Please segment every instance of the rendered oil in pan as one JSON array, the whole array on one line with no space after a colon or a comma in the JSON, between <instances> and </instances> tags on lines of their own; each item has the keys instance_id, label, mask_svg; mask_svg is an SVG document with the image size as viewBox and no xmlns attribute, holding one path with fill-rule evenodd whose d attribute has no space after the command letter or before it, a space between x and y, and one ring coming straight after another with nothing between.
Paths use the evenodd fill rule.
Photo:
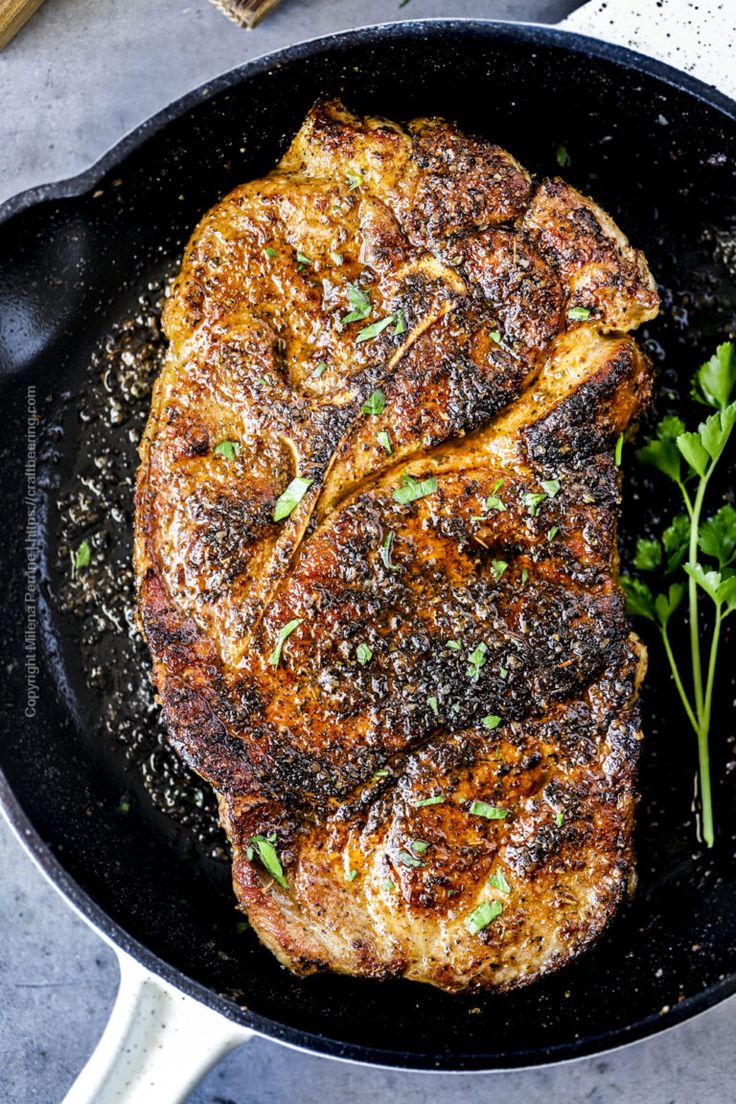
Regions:
<instances>
[{"instance_id":1,"label":"rendered oil in pan","mask_svg":"<svg viewBox=\"0 0 736 1104\"><path fill-rule=\"evenodd\" d=\"M166 284L164 279L150 283L139 299L137 313L119 323L92 358L88 371L89 382L74 404L78 422L73 470L58 494L59 521L56 548L59 610L77 618L81 656L88 685L99 697L99 738L113 743L138 774L153 805L188 830L198 849L209 858L226 859L226 840L217 825L216 802L209 788L187 769L168 746L150 680L150 659L135 623L132 554L132 500L137 462L137 445L147 417L152 386L161 366L166 344L159 324ZM75 569L76 552L85 540L90 549L90 564ZM128 812L136 798L131 791L120 794L120 812Z\"/></svg>"}]
</instances>

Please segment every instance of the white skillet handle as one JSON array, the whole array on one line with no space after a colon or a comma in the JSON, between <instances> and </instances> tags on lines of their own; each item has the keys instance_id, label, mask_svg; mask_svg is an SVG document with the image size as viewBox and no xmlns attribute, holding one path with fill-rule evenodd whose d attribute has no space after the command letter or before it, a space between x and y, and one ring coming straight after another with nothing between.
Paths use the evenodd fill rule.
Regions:
<instances>
[{"instance_id":1,"label":"white skillet handle","mask_svg":"<svg viewBox=\"0 0 736 1104\"><path fill-rule=\"evenodd\" d=\"M63 1104L182 1104L209 1069L231 1049L252 1037L253 1032L232 1023L148 972L127 954L116 948L120 967L120 987L109 1022L95 1050L65 1099Z\"/></svg>"},{"instance_id":2,"label":"white skillet handle","mask_svg":"<svg viewBox=\"0 0 736 1104\"><path fill-rule=\"evenodd\" d=\"M729 0L665 0L659 5L653 0L590 0L557 25L561 28L620 45L662 61L690 74L736 100L736 64L734 60L734 43L736 39L736 4Z\"/></svg>"}]
</instances>

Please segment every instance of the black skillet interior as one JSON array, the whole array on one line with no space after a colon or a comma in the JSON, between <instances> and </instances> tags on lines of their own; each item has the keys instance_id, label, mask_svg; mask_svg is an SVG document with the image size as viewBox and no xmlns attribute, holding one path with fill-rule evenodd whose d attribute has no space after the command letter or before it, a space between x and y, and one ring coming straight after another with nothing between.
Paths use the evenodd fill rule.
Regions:
<instances>
[{"instance_id":1,"label":"black skillet interior","mask_svg":"<svg viewBox=\"0 0 736 1104\"><path fill-rule=\"evenodd\" d=\"M318 93L340 93L352 107L404 119L437 112L506 146L537 174L555 173L558 144L570 153L569 180L597 197L646 253L664 290L664 313L643 335L670 389L733 330L736 295L726 269L734 263L736 123L724 100L707 103L700 88L653 64L635 69L632 55L541 29L447 22L393 26L298 47L229 75L145 127L105 161L105 172L21 202L0 228L1 479L2 625L9 667L3 682L2 766L11 789L34 828L83 893L70 889L93 919L122 942L140 942L138 953L155 969L167 962L179 984L268 1034L327 1053L400 1066L458 1069L526 1065L595 1051L659 1029L713 1003L736 988L736 863L734 859L733 685L724 688L714 731L718 845L709 855L696 843L692 810L694 747L656 650L644 698L647 739L643 749L638 835L640 881L636 896L597 946L572 966L513 995L453 997L405 982L376 983L326 976L297 981L248 935L236 937L227 867L198 856L189 834L153 808L117 748L96 737L99 699L85 684L74 627L55 608L53 495L74 455L74 421L68 418L93 348L127 311L146 282L179 253L198 216L233 185L268 171ZM26 716L24 662L26 404L28 385L34 385L42 417L39 487L41 574L39 634L40 695L34 717ZM663 508L659 485L627 476L623 547ZM135 815L120 815L120 793L136 793ZM731 640L725 641L723 669L734 666ZM239 993L245 1011L216 993Z\"/></svg>"}]
</instances>

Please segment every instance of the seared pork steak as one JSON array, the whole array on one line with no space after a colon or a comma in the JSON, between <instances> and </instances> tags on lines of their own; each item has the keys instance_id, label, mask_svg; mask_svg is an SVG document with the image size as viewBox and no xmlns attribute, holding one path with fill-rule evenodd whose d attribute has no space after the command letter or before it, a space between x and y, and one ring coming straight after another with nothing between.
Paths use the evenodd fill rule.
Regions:
<instances>
[{"instance_id":1,"label":"seared pork steak","mask_svg":"<svg viewBox=\"0 0 736 1104\"><path fill-rule=\"evenodd\" d=\"M356 117L335 101L316 105L275 171L238 188L208 212L194 233L164 313L170 346L142 443L135 523L140 615L171 740L183 758L216 788L233 851L235 892L260 938L290 969L416 979L448 989L516 987L568 961L600 933L633 881L632 832L639 725L636 697L645 654L628 627L617 577L618 440L649 399L651 367L628 332L657 313L658 298L644 259L598 206L558 178L535 183L511 155L438 119L417 119L404 128L382 119Z\"/></svg>"}]
</instances>

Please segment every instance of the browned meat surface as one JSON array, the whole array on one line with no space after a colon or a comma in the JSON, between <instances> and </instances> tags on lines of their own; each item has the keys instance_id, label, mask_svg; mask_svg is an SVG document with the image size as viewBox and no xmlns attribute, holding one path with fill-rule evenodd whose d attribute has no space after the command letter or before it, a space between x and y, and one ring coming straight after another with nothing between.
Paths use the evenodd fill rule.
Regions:
<instances>
[{"instance_id":1,"label":"browned meat surface","mask_svg":"<svg viewBox=\"0 0 736 1104\"><path fill-rule=\"evenodd\" d=\"M360 119L332 101L315 106L281 163L268 177L237 188L205 216L193 235L164 314L170 345L142 445L135 521L140 615L172 744L217 790L233 849L235 891L260 938L292 970L410 977L448 989L516 986L563 964L598 936L633 882L632 832L639 725L636 698L644 651L629 631L617 577L616 520L620 502L614 446L649 398L651 368L628 331L657 314L658 298L645 262L597 205L559 179L534 182L510 154L431 118L400 127L383 119Z\"/></svg>"}]
</instances>

